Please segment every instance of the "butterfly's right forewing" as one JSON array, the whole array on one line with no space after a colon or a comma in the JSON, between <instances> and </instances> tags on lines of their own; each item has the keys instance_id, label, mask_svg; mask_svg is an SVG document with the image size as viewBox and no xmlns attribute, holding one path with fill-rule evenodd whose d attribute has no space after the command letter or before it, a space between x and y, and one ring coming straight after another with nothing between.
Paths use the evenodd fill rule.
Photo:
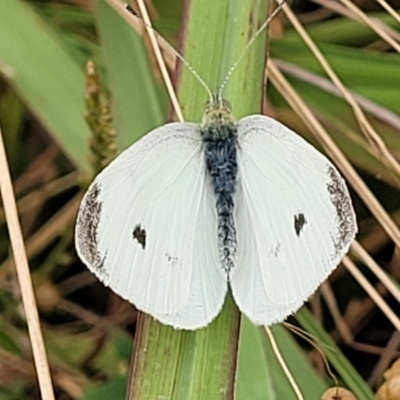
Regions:
<instances>
[{"instance_id":1,"label":"butterfly's right forewing","mask_svg":"<svg viewBox=\"0 0 400 400\"><path fill-rule=\"evenodd\" d=\"M161 321L179 328L194 329L206 325L217 315L222 306L227 288L225 275L219 265L217 241L217 222L212 185L206 174L201 138L197 125L188 123L172 123L156 129L125 151L98 175L88 190L81 204L76 227L76 244L78 253L89 269L118 294L131 302L139 309L150 314Z\"/></svg>"},{"instance_id":2,"label":"butterfly's right forewing","mask_svg":"<svg viewBox=\"0 0 400 400\"><path fill-rule=\"evenodd\" d=\"M275 120L258 115L243 118L238 124L238 182L235 197L238 256L237 266L231 273L231 286L235 300L239 307L254 323L269 325L283 320L298 309L303 303L329 275L348 251L357 231L356 218L345 182L331 162L297 134Z\"/></svg>"}]
</instances>

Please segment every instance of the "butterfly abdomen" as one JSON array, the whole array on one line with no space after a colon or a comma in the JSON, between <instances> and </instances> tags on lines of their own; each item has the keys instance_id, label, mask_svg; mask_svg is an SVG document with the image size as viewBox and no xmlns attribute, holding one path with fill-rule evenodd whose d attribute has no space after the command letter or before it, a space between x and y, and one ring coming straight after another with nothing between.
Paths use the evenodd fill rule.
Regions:
<instances>
[{"instance_id":1,"label":"butterfly abdomen","mask_svg":"<svg viewBox=\"0 0 400 400\"><path fill-rule=\"evenodd\" d=\"M216 206L218 221L218 240L221 263L228 274L234 266L237 246L236 233L233 217L233 210L234 206L233 199L235 188L237 173L236 140L236 125L232 124L228 125L213 125L203 128L202 134L205 145L205 155L206 167L212 179L214 190L216 197Z\"/></svg>"}]
</instances>

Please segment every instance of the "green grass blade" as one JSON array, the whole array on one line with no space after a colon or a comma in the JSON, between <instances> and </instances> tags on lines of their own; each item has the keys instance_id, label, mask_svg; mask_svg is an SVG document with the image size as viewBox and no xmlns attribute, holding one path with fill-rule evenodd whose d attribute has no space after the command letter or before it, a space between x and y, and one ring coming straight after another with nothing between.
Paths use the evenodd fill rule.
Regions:
<instances>
[{"instance_id":1,"label":"green grass blade","mask_svg":"<svg viewBox=\"0 0 400 400\"><path fill-rule=\"evenodd\" d=\"M241 331L238 373L236 391L236 400L245 400L250 398L254 400L277 400L281 399L290 400L298 400L276 358L263 327L254 327L247 319L243 318ZM283 326L275 325L271 329L283 358L306 400L319 400L322 393L328 388L328 384L322 380L312 368L304 353Z\"/></svg>"},{"instance_id":2,"label":"green grass blade","mask_svg":"<svg viewBox=\"0 0 400 400\"><path fill-rule=\"evenodd\" d=\"M135 366L133 376L129 383L130 399L141 399L168 398L176 400L197 399L232 399L238 334L239 330L238 321L238 314L231 298L229 297L222 312L213 323L206 328L192 332L175 330L159 323L148 316L142 315L135 344Z\"/></svg>"},{"instance_id":3,"label":"green grass blade","mask_svg":"<svg viewBox=\"0 0 400 400\"><path fill-rule=\"evenodd\" d=\"M95 10L97 25L99 29L100 38L107 75L108 88L112 94L112 112L114 120L114 125L118 133L117 141L121 149L125 148L150 130L160 125L166 121L167 111L167 100L165 90L155 83L153 75L143 43L143 39L103 0L95 0Z\"/></svg>"},{"instance_id":4,"label":"green grass blade","mask_svg":"<svg viewBox=\"0 0 400 400\"><path fill-rule=\"evenodd\" d=\"M304 306L295 316L297 320L306 331L314 336L319 342L317 342L321 347L329 362L335 369L340 378L344 383L354 394L358 399L369 400L374 400L375 398L373 393L367 384L350 363L337 346L327 332L323 330L321 326Z\"/></svg>"},{"instance_id":5,"label":"green grass blade","mask_svg":"<svg viewBox=\"0 0 400 400\"><path fill-rule=\"evenodd\" d=\"M36 15L34 10L24 2L19 0L0 2L0 71L25 101L38 118L54 136L73 162L84 168L88 168L86 142L89 135L89 131L83 117L84 103L84 80L83 71L79 66L69 55L48 26Z\"/></svg>"},{"instance_id":6,"label":"green grass blade","mask_svg":"<svg viewBox=\"0 0 400 400\"><path fill-rule=\"evenodd\" d=\"M138 336L135 346L135 367L129 389L131 398L145 400L157 398L186 399L229 399L233 398L239 328L239 313L230 294L221 313L214 322L204 329L192 332L177 331L160 324L148 317L144 317L139 325ZM207 83L213 91L220 82L256 30L258 24L266 18L267 4L263 1L249 1L235 0L228 2L206 2L197 0L189 3L184 13L187 17L182 38L182 50L185 57ZM225 96L232 104L236 118L252 112L259 112L261 106L265 37L258 40L235 72L226 90ZM178 84L180 101L184 110L185 117L189 120L200 121L208 97L204 89L186 68L181 66L181 77Z\"/></svg>"},{"instance_id":7,"label":"green grass blade","mask_svg":"<svg viewBox=\"0 0 400 400\"><path fill-rule=\"evenodd\" d=\"M339 45L324 43L320 43L319 46L324 55L345 84L348 89L392 113L396 113L396 105L399 97L396 89L400 84L400 74L398 74L398 56L390 53L379 53L362 49L352 49ZM306 103L320 115L323 115L325 124L330 127L333 139L352 163L373 175L397 187L398 181L381 157L372 153L369 148L368 142L361 132L352 110L346 101L309 82L288 75L290 82ZM295 68L301 68L306 72L314 73L318 77L327 78L313 55L299 38L292 38L288 40L279 40L272 43L271 48L274 58L288 62ZM391 127L370 117L375 127L391 152L396 153L400 151L400 143L397 139L396 127ZM315 145L315 140L309 132L305 130L297 117L286 119L282 115L282 120L305 137ZM280 96L273 90L269 93L281 106Z\"/></svg>"}]
</instances>

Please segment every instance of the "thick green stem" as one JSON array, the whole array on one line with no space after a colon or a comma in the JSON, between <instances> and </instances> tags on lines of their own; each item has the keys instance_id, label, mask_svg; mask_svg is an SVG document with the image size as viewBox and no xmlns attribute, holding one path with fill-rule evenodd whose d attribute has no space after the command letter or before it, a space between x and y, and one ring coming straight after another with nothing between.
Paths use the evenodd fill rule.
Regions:
<instances>
[{"instance_id":1,"label":"thick green stem","mask_svg":"<svg viewBox=\"0 0 400 400\"><path fill-rule=\"evenodd\" d=\"M159 323L147 316L142 315L139 320L133 360L134 366L129 382L128 398L137 400L164 399L222 399L233 399L240 323L240 314L229 292L222 312L208 327L192 332L175 330ZM205 81L209 85L211 90L215 91L254 33L267 16L267 5L265 0L241 0L219 1L192 0L186 2L181 40L181 50L187 60ZM231 102L236 118L255 112L259 112L263 91L263 77L265 50L265 40L260 37L245 56L231 77L223 96ZM207 93L186 67L179 65L178 93L185 119L200 122L204 105L208 99Z\"/></svg>"}]
</instances>

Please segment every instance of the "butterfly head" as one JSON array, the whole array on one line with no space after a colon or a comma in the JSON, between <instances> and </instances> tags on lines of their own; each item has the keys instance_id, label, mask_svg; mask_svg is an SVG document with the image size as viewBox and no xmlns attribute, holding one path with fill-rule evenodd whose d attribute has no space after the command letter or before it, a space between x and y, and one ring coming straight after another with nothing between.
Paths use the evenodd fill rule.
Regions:
<instances>
[{"instance_id":1,"label":"butterfly head","mask_svg":"<svg viewBox=\"0 0 400 400\"><path fill-rule=\"evenodd\" d=\"M214 126L218 126L225 125L223 126L235 125L236 121L233 115L231 110L231 106L229 102L217 95L213 96L212 100L207 103L205 109L202 120L201 126L204 127Z\"/></svg>"}]
</instances>

